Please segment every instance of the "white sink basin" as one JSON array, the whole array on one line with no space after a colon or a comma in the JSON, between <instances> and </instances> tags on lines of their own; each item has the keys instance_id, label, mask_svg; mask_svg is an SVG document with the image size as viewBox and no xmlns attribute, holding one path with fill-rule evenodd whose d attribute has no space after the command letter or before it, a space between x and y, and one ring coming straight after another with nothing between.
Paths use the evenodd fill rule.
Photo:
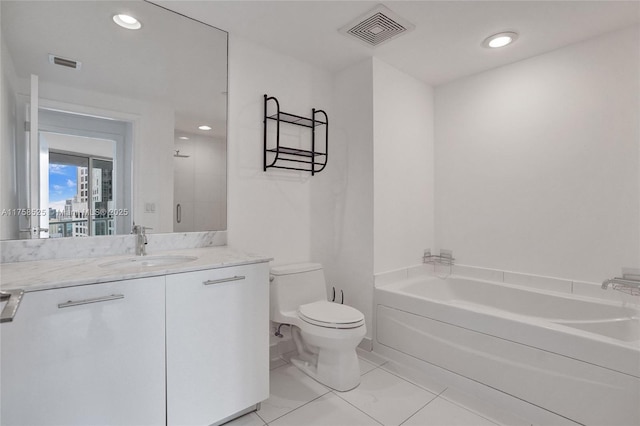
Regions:
<instances>
[{"instance_id":1,"label":"white sink basin","mask_svg":"<svg viewBox=\"0 0 640 426\"><path fill-rule=\"evenodd\" d=\"M181 255L160 255L156 256L138 256L104 263L97 265L104 268L112 268L123 269L130 268L135 269L147 267L167 266L190 262L198 259L196 258L198 257Z\"/></svg>"}]
</instances>

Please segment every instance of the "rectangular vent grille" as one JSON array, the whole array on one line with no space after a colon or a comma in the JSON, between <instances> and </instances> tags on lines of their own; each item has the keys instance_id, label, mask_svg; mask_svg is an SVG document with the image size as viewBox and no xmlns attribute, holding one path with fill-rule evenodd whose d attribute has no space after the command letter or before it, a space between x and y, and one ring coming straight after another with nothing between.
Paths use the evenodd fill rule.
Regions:
<instances>
[{"instance_id":1,"label":"rectangular vent grille","mask_svg":"<svg viewBox=\"0 0 640 426\"><path fill-rule=\"evenodd\" d=\"M381 5L361 17L356 19L340 29L341 33L354 37L370 46L377 46L386 42L404 33L409 32L415 28L415 26L382 5Z\"/></svg>"},{"instance_id":2,"label":"rectangular vent grille","mask_svg":"<svg viewBox=\"0 0 640 426\"><path fill-rule=\"evenodd\" d=\"M353 35L374 46L376 46L385 41L400 34L406 30L405 27L380 12L379 12L349 30L348 33Z\"/></svg>"},{"instance_id":3,"label":"rectangular vent grille","mask_svg":"<svg viewBox=\"0 0 640 426\"><path fill-rule=\"evenodd\" d=\"M78 70L81 68L81 62L73 60L50 54L49 55L49 62L53 64L70 68Z\"/></svg>"}]
</instances>

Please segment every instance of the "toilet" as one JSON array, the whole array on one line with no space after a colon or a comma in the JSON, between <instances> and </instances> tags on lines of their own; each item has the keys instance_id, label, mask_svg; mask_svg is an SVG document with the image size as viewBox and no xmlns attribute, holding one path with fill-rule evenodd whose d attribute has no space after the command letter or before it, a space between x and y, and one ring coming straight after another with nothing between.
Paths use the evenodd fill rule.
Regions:
<instances>
[{"instance_id":1,"label":"toilet","mask_svg":"<svg viewBox=\"0 0 640 426\"><path fill-rule=\"evenodd\" d=\"M355 308L341 304L327 301L327 290L322 265L315 263L302 263L272 267L270 281L270 296L271 320L277 323L291 325L292 335L298 354L290 360L299 369L322 384L339 391L348 391L358 386L360 382L360 371L356 348L366 334L366 328L363 314Z\"/></svg>"}]
</instances>

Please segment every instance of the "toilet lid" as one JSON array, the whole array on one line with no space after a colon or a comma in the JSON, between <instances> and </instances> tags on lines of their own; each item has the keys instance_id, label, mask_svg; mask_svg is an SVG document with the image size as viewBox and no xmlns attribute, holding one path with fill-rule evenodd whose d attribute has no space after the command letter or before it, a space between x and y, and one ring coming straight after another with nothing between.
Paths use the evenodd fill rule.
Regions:
<instances>
[{"instance_id":1,"label":"toilet lid","mask_svg":"<svg viewBox=\"0 0 640 426\"><path fill-rule=\"evenodd\" d=\"M320 301L302 305L298 308L299 317L304 321L318 326L332 328L355 328L364 324L364 317L362 313L356 309L352 307L336 303L325 301Z\"/></svg>"}]
</instances>

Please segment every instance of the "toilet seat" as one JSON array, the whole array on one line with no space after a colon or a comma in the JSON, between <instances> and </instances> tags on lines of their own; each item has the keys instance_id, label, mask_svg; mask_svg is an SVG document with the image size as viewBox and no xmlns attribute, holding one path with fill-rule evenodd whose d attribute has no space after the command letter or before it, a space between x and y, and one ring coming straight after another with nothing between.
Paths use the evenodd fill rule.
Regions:
<instances>
[{"instance_id":1,"label":"toilet seat","mask_svg":"<svg viewBox=\"0 0 640 426\"><path fill-rule=\"evenodd\" d=\"M359 327L364 325L364 315L356 309L346 305L325 301L319 301L302 305L298 309L298 317L305 322L320 327L338 329L350 329Z\"/></svg>"}]
</instances>

